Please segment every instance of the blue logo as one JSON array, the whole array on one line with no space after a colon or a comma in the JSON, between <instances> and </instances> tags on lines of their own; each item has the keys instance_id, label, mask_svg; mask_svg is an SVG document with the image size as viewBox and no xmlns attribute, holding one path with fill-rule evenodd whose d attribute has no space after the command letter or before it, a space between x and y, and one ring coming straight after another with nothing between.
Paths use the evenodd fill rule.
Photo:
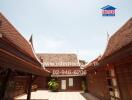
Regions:
<instances>
[{"instance_id":1,"label":"blue logo","mask_svg":"<svg viewBox=\"0 0 132 100\"><path fill-rule=\"evenodd\" d=\"M116 8L112 6L108 5L106 6L100 9L102 9L102 16L115 16L115 10Z\"/></svg>"}]
</instances>

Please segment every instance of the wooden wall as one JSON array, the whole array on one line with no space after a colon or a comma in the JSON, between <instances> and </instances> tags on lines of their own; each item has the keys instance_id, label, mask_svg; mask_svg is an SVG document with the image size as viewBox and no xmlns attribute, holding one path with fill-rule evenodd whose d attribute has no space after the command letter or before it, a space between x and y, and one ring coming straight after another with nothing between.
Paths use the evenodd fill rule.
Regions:
<instances>
[{"instance_id":1,"label":"wooden wall","mask_svg":"<svg viewBox=\"0 0 132 100\"><path fill-rule=\"evenodd\" d=\"M66 88L68 88L64 91L77 91L75 90L79 91L77 90L82 90L82 85L83 77L61 77L57 78L57 79L59 83L59 89L61 92L61 80L66 80ZM69 78L73 78L73 86L69 86Z\"/></svg>"},{"instance_id":2,"label":"wooden wall","mask_svg":"<svg viewBox=\"0 0 132 100\"><path fill-rule=\"evenodd\" d=\"M26 93L27 91L29 77L25 76L11 76L7 84L7 86L5 94L5 98L18 96ZM2 81L5 77L4 76L0 76L0 80L2 83Z\"/></svg>"},{"instance_id":3,"label":"wooden wall","mask_svg":"<svg viewBox=\"0 0 132 100\"><path fill-rule=\"evenodd\" d=\"M120 91L120 93L122 100L132 100L132 62L128 62L130 63L118 64L116 64L115 67L117 75L118 83Z\"/></svg>"},{"instance_id":4,"label":"wooden wall","mask_svg":"<svg viewBox=\"0 0 132 100\"><path fill-rule=\"evenodd\" d=\"M27 92L28 85L29 79L29 77L27 76L15 76L17 77L13 77L15 78L13 79L15 83L14 93L14 97L15 96L21 95Z\"/></svg>"},{"instance_id":5,"label":"wooden wall","mask_svg":"<svg viewBox=\"0 0 132 100\"><path fill-rule=\"evenodd\" d=\"M38 89L43 90L47 90L48 88L48 77L37 77L37 78L34 83L35 84L37 84L38 88Z\"/></svg>"},{"instance_id":6,"label":"wooden wall","mask_svg":"<svg viewBox=\"0 0 132 100\"><path fill-rule=\"evenodd\" d=\"M87 80L87 85L88 91L102 100L110 100L110 97L111 98L115 98L116 99L111 99L111 100L128 100L132 100L132 61L126 62L122 62L124 61L113 64L110 65L110 67L109 69L107 65L103 66L105 67L99 67L95 70L88 71ZM107 72L112 70L113 68L115 72L115 76L108 76L108 73ZM118 85L115 86L113 85L113 81L112 80L114 79L116 80L116 84ZM111 96L110 92L112 92L116 94L113 95L115 96ZM119 92L117 93L115 93L115 91L116 90ZM118 93L119 93L119 98L117 98L115 97L118 97ZM111 81L108 82L108 80L111 80Z\"/></svg>"},{"instance_id":7,"label":"wooden wall","mask_svg":"<svg viewBox=\"0 0 132 100\"><path fill-rule=\"evenodd\" d=\"M106 75L105 68L103 67L96 70L93 70L89 72L88 71L87 80L87 86L88 92L92 93L93 95L101 99L102 100L108 100L109 99L108 92L107 83L106 79Z\"/></svg>"},{"instance_id":8,"label":"wooden wall","mask_svg":"<svg viewBox=\"0 0 132 100\"><path fill-rule=\"evenodd\" d=\"M47 85L49 80L53 78L57 80L59 84L59 91L63 91L61 89L61 80L66 80L66 85L67 89L64 91L69 91L82 90L82 81L84 81L84 77L77 76L75 77L44 77L46 78L42 77L38 77L35 81L34 84L35 82L38 86L38 90L39 89L45 90L48 89L48 85ZM69 78L73 78L73 86L69 86Z\"/></svg>"}]
</instances>

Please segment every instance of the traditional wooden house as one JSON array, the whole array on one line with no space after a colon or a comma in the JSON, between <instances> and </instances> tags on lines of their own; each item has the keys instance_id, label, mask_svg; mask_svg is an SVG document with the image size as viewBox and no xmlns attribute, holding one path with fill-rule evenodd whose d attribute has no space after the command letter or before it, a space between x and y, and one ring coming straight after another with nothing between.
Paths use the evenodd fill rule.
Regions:
<instances>
[{"instance_id":1,"label":"traditional wooden house","mask_svg":"<svg viewBox=\"0 0 132 100\"><path fill-rule=\"evenodd\" d=\"M94 61L97 64L87 64L85 67L87 70L88 91L102 100L132 100L132 60L131 61L132 57L132 18L127 22L110 38L106 49L101 59Z\"/></svg>"},{"instance_id":2,"label":"traditional wooden house","mask_svg":"<svg viewBox=\"0 0 132 100\"><path fill-rule=\"evenodd\" d=\"M51 78L43 79L43 80L47 80L47 82L43 81L43 84L42 81L41 81L40 85L42 88L42 84L44 86L45 83L45 88L47 88L48 90L48 88L47 84L50 79L53 78L57 80L59 84L59 91L69 91L82 90L82 85L85 78L86 72L85 70L81 69L80 68L80 64L76 54L55 54L39 53L41 54L37 54L38 58L39 58L47 70L51 72L52 74L51 73Z\"/></svg>"},{"instance_id":3,"label":"traditional wooden house","mask_svg":"<svg viewBox=\"0 0 132 100\"><path fill-rule=\"evenodd\" d=\"M13 98L14 97L20 95L24 93L27 93L27 100L30 100L30 97L31 89L36 87L33 86L33 82L37 77L38 76L48 76L49 74L49 72L43 69L42 65L37 58L32 48L32 45L18 32L4 16L0 13L0 100L12 100Z\"/></svg>"}]
</instances>

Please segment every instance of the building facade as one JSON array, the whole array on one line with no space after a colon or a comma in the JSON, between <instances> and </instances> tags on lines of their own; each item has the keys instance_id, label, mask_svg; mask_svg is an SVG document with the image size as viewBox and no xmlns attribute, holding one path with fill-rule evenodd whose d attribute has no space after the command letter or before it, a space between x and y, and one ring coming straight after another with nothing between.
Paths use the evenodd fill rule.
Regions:
<instances>
[{"instance_id":1,"label":"building facade","mask_svg":"<svg viewBox=\"0 0 132 100\"><path fill-rule=\"evenodd\" d=\"M40 54L37 54L38 58L43 62L43 67L44 65L45 69L51 72L51 77L47 77L45 82L46 82L45 84L45 88L48 89L48 88L47 84L50 79L56 79L59 84L59 91L69 91L82 90L82 84L86 83L85 82L85 80L86 70L80 69L80 64L76 54L49 54L44 53Z\"/></svg>"},{"instance_id":2,"label":"building facade","mask_svg":"<svg viewBox=\"0 0 132 100\"><path fill-rule=\"evenodd\" d=\"M132 60L131 61L132 57L132 18L129 20L110 38L106 49L104 53L100 59L97 59L90 63L85 66L87 70L87 76L88 86L87 84L88 91L102 100L132 100Z\"/></svg>"},{"instance_id":3,"label":"building facade","mask_svg":"<svg viewBox=\"0 0 132 100\"><path fill-rule=\"evenodd\" d=\"M38 77L36 76L48 76L49 74L49 72L43 69L43 68L40 61L37 59L32 47L32 45L21 35L7 19L0 13L0 100L13 100L14 97L20 95L24 94L22 93L27 93L27 100L30 100L30 98L34 80Z\"/></svg>"}]
</instances>

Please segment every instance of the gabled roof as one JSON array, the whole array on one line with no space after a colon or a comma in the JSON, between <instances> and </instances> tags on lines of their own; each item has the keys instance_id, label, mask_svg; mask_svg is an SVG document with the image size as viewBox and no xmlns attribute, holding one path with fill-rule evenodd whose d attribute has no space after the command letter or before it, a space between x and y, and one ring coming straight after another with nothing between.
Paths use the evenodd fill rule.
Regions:
<instances>
[{"instance_id":1,"label":"gabled roof","mask_svg":"<svg viewBox=\"0 0 132 100\"><path fill-rule=\"evenodd\" d=\"M38 53L37 55L39 59L43 59L43 62L45 67L54 67L52 66L56 67L54 66L59 67L65 66L66 67L79 66L79 61L76 54L71 54L63 53L61 54L57 53L59 54L55 53Z\"/></svg>"},{"instance_id":2,"label":"gabled roof","mask_svg":"<svg viewBox=\"0 0 132 100\"><path fill-rule=\"evenodd\" d=\"M44 69L39 61L36 56L34 52L31 44L18 32L4 16L0 13L0 44L0 67L11 68L9 69L18 70L24 72L25 72L37 75L45 76L51 74L48 71L44 70Z\"/></svg>"},{"instance_id":3,"label":"gabled roof","mask_svg":"<svg viewBox=\"0 0 132 100\"><path fill-rule=\"evenodd\" d=\"M35 53L34 52L31 44L22 36L10 22L1 14L3 13L0 13L0 20L1 24L0 29L0 33L2 33L2 36L8 40L9 41L16 46L17 50L18 49L23 53L32 59L37 63L40 64L36 57Z\"/></svg>"},{"instance_id":4,"label":"gabled roof","mask_svg":"<svg viewBox=\"0 0 132 100\"><path fill-rule=\"evenodd\" d=\"M99 63L100 58L101 60L101 56L98 56L98 57L89 63L88 63L83 67L85 68L94 67L98 65Z\"/></svg>"},{"instance_id":5,"label":"gabled roof","mask_svg":"<svg viewBox=\"0 0 132 100\"><path fill-rule=\"evenodd\" d=\"M104 59L106 57L111 55L116 52L130 43L132 43L132 18L128 20L125 24L126 25L124 25L112 36L111 37L109 40L107 47L103 55L102 59Z\"/></svg>"},{"instance_id":6,"label":"gabled roof","mask_svg":"<svg viewBox=\"0 0 132 100\"><path fill-rule=\"evenodd\" d=\"M116 8L112 6L108 5L100 9L107 10L115 10Z\"/></svg>"}]
</instances>

